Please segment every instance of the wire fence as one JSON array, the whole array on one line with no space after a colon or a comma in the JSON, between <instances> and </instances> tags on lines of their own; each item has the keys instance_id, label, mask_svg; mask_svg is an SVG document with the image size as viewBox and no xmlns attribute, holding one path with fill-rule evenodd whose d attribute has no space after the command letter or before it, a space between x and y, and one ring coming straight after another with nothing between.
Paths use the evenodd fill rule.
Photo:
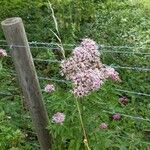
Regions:
<instances>
[{"instance_id":1,"label":"wire fence","mask_svg":"<svg viewBox=\"0 0 150 150\"><path fill-rule=\"evenodd\" d=\"M100 51L103 53L101 54L106 53L113 53L126 54L130 54L135 55L135 54L147 56L150 56L150 53L148 52L144 52L128 51L120 51L108 50L110 51L101 49L104 48L126 48L130 49L137 48L144 49L148 50L148 48L138 47L120 46L105 46L100 45ZM58 46L60 44L52 43L48 43L40 42L32 41L34 42L29 42L29 44L30 48L39 49L43 48L46 49L60 50ZM115 68L121 69L125 69L139 71L150 71L150 68L140 67L123 66L119 66L111 65ZM55 63L53 62L57 63L60 63L61 61L56 60L42 59L36 58L33 60L41 62ZM26 46L18 45L12 45L10 46L6 44L3 44L1 45L0 46L5 47L7 47L11 49L14 47L24 47ZM63 45L76 46L73 44L65 44ZM0 40L0 42L4 42L6 43L6 41L4 40ZM70 50L70 51L73 49L64 49L66 50ZM43 46L37 46L39 45L45 45ZM36 46L31 46L34 45Z\"/></svg>"},{"instance_id":2,"label":"wire fence","mask_svg":"<svg viewBox=\"0 0 150 150\"><path fill-rule=\"evenodd\" d=\"M133 47L129 46L115 46L99 45L100 51L100 52L105 53L111 53L126 54L139 55L150 56L150 52L146 52L134 51L127 51L109 50L104 50L108 48L117 49L135 49L146 50L150 50L150 48L149 48L138 46ZM35 49L50 49L59 50L59 44L55 43L50 43L31 41L33 42L29 42L29 47ZM136 71L142 71L142 72L146 71L146 72L150 71L150 68L140 67L122 66L113 65L111 66L117 69L124 69ZM133 91L122 89L115 89L115 91L121 92L129 94L134 94L134 95L150 97L150 94L146 93L136 92L138 91ZM126 118L129 118L138 121L138 120L150 122L150 119L148 118L144 118L140 116L135 116L122 113L120 113L120 115ZM67 83L65 84L71 83L70 81L53 78L44 77L38 76L38 79L41 80L52 81L60 83ZM34 58L34 61L40 62L57 63L61 63L61 61L55 60L44 59L38 58ZM22 45L10 45L12 46L7 45L6 41L4 40L0 40L0 42L4 43L5 44L0 44L0 47L5 47L11 49L14 47L26 47ZM13 96L15 95L9 92L2 91L1 90L0 95L5 96ZM63 45L71 48L67 48L64 50L68 50L72 51L72 48L77 45L73 44L65 44ZM115 112L110 110L106 110L104 109L101 111L108 114L113 114L117 112ZM150 142L140 141L141 143L150 145ZM119 135L119 137L126 138L124 139L132 140L131 138L125 137ZM16 75L16 74L12 71L11 75L17 76ZM44 92L44 88L40 91ZM118 136L117 134L116 136Z\"/></svg>"}]
</instances>

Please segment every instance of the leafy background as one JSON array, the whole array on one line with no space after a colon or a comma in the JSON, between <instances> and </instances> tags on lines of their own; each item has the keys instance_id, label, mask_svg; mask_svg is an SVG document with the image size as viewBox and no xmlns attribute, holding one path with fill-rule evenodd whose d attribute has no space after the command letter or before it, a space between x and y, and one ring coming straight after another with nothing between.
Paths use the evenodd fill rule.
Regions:
<instances>
[{"instance_id":1,"label":"leafy background","mask_svg":"<svg viewBox=\"0 0 150 150\"><path fill-rule=\"evenodd\" d=\"M93 39L98 43L104 45L117 46L121 45L132 46L142 48L102 48L103 51L108 50L150 52L149 48L150 40L150 4L149 0L79 0L75 1L71 0L53 0L51 1L58 23L62 42L68 44L78 44L81 39L85 37L89 37ZM106 113L102 110L107 110L144 118L150 118L150 110L149 97L137 95L129 93L118 92L116 89L125 89L131 91L135 91L143 93L150 93L150 83L149 72L141 71L136 71L117 68L123 83L117 84L109 81L98 91L80 101L80 105L87 133L89 138L91 149L96 150L102 149L123 150L129 149L133 150L137 149L146 150L150 149L150 125L149 121L138 120L122 116L121 121L114 121L110 120L111 114ZM24 109L22 97L17 81L11 74L11 70L14 69L11 58L5 58L3 61L3 69L0 70L0 149L6 150L11 149L15 149L36 150L40 149L34 130L29 113ZM53 114L58 111L66 113L66 119L63 125L57 125L50 122L49 126L54 138L53 149L60 150L66 149L73 150L85 149L83 142L83 138L76 106L74 99L69 92L71 85L66 83L58 83L54 83L57 88L56 92L49 94L43 92L44 102L48 111L50 120ZM49 29L55 30L54 22L47 4L47 1L41 0L32 1L28 0L6 0L0 2L0 21L9 17L18 16L23 19L29 41L58 42L56 38ZM149 56L141 55L135 55L112 53L102 53L101 58L104 64L113 65L139 67L149 68L150 61ZM46 77L62 79L59 74L59 66L57 63L35 62L38 75ZM50 59L51 60L56 59L50 48L44 50L37 47L36 49L31 49L34 58ZM127 96L130 102L123 108L118 102L119 96ZM99 123L105 122L109 125L107 130L99 130ZM44 80L40 80L42 90L48 82ZM0 27L0 39L5 39L2 30ZM65 46L65 50L74 48L73 47ZM4 44L2 41L0 45ZM68 55L70 53L66 51Z\"/></svg>"}]
</instances>

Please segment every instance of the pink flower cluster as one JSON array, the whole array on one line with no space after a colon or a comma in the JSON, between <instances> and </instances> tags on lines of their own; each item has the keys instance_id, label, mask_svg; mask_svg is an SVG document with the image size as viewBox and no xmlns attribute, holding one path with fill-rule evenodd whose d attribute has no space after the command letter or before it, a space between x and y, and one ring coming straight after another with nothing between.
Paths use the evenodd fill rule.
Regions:
<instances>
[{"instance_id":1,"label":"pink flower cluster","mask_svg":"<svg viewBox=\"0 0 150 150\"><path fill-rule=\"evenodd\" d=\"M99 127L101 129L107 129L108 127L109 126L105 123L101 123Z\"/></svg>"},{"instance_id":2,"label":"pink flower cluster","mask_svg":"<svg viewBox=\"0 0 150 150\"><path fill-rule=\"evenodd\" d=\"M64 122L65 118L65 117L64 113L57 112L57 113L53 115L52 120L54 123L61 124Z\"/></svg>"},{"instance_id":3,"label":"pink flower cluster","mask_svg":"<svg viewBox=\"0 0 150 150\"><path fill-rule=\"evenodd\" d=\"M0 50L0 57L4 57L8 55L7 54L5 50L1 49Z\"/></svg>"},{"instance_id":4,"label":"pink flower cluster","mask_svg":"<svg viewBox=\"0 0 150 150\"><path fill-rule=\"evenodd\" d=\"M118 113L116 113L112 115L112 119L115 120L120 120L121 119L121 115Z\"/></svg>"},{"instance_id":5,"label":"pink flower cluster","mask_svg":"<svg viewBox=\"0 0 150 150\"><path fill-rule=\"evenodd\" d=\"M120 104L125 105L128 103L128 98L125 96L123 96L119 98L119 102Z\"/></svg>"},{"instance_id":6,"label":"pink flower cluster","mask_svg":"<svg viewBox=\"0 0 150 150\"><path fill-rule=\"evenodd\" d=\"M73 92L75 96L80 97L84 96L88 94L92 91L98 90L104 82L107 79L111 79L115 81L120 81L119 74L113 68L103 65L100 60L100 53L99 53L97 44L93 40L86 38L87 39L83 39L80 45L73 50L71 57L70 56L67 60L63 60L61 63L61 74L66 76L67 79L72 81L73 85Z\"/></svg>"},{"instance_id":7,"label":"pink flower cluster","mask_svg":"<svg viewBox=\"0 0 150 150\"><path fill-rule=\"evenodd\" d=\"M95 71L97 70L87 69L89 70L85 70L82 72L77 73L72 79L73 85L74 85L73 92L76 96L80 97L86 95L91 91L93 91L99 89L99 87L103 84L103 80L100 79L99 74Z\"/></svg>"},{"instance_id":8,"label":"pink flower cluster","mask_svg":"<svg viewBox=\"0 0 150 150\"><path fill-rule=\"evenodd\" d=\"M50 84L47 84L45 87L44 91L50 93L53 91L55 91L55 89L54 85Z\"/></svg>"},{"instance_id":9,"label":"pink flower cluster","mask_svg":"<svg viewBox=\"0 0 150 150\"><path fill-rule=\"evenodd\" d=\"M107 78L108 78L115 81L119 81L120 83L121 80L119 76L119 74L116 70L115 72L115 69L109 66L104 66L106 67L102 68L103 73L106 79Z\"/></svg>"}]
</instances>

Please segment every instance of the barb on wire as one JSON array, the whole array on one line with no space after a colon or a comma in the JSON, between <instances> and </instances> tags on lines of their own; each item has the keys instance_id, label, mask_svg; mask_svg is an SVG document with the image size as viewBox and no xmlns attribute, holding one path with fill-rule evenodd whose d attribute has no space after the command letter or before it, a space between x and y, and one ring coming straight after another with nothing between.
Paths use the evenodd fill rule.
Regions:
<instances>
[{"instance_id":1,"label":"barb on wire","mask_svg":"<svg viewBox=\"0 0 150 150\"><path fill-rule=\"evenodd\" d=\"M120 112L120 115L125 117L137 120L141 120L150 122L150 119L149 118L145 118L133 116L125 114L121 114ZM102 110L102 112L110 114L114 114L115 113L107 110Z\"/></svg>"}]
</instances>

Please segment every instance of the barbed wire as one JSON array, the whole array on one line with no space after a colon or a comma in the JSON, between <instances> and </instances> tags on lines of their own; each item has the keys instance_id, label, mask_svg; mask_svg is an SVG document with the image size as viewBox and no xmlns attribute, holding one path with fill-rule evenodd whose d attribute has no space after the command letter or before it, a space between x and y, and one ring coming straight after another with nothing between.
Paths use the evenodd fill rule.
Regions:
<instances>
[{"instance_id":1,"label":"barbed wire","mask_svg":"<svg viewBox=\"0 0 150 150\"><path fill-rule=\"evenodd\" d=\"M45 62L54 63L61 63L61 61L55 60L43 59L35 58L32 60L37 61Z\"/></svg>"},{"instance_id":2,"label":"barbed wire","mask_svg":"<svg viewBox=\"0 0 150 150\"><path fill-rule=\"evenodd\" d=\"M150 122L150 121L149 117L148 119L140 117L133 116L125 114L124 114L117 112L117 113L118 113L122 116L133 119L137 120L141 120ZM109 114L113 114L111 115L115 114L116 112L112 112L107 110L103 110L101 111Z\"/></svg>"},{"instance_id":3,"label":"barbed wire","mask_svg":"<svg viewBox=\"0 0 150 150\"><path fill-rule=\"evenodd\" d=\"M38 75L38 79L41 80L54 81L64 83L72 83L69 81L65 80L61 80L52 78L44 77L39 77Z\"/></svg>"},{"instance_id":4,"label":"barbed wire","mask_svg":"<svg viewBox=\"0 0 150 150\"><path fill-rule=\"evenodd\" d=\"M134 47L128 46L112 46L98 45L101 52L110 53L117 53L132 54L137 54L146 55L150 55L150 53L146 52L132 52L128 51L130 52L124 51L126 52L120 51L116 51L112 50L114 51L105 50L101 50L101 49L110 48L117 48L121 49L119 48L124 49L122 48L135 49L133 48L138 49L136 48L144 50L150 50L150 48L138 47L136 47L132 46ZM31 49L32 48L45 48L43 49L49 48L53 48L57 50L61 49L59 48L59 44L55 43L51 43L37 42L28 42ZM2 44L4 45L0 45L0 46L12 48L13 47L26 47L28 46L20 45L12 45L10 46L6 44ZM67 44L63 44L64 46L67 45L76 46L78 45ZM67 49L69 48L65 48L65 50L70 50L71 52L73 48ZM45 45L43 46L37 46L38 45ZM32 46L33 45L34 45L36 46Z\"/></svg>"},{"instance_id":5,"label":"barbed wire","mask_svg":"<svg viewBox=\"0 0 150 150\"><path fill-rule=\"evenodd\" d=\"M22 48L26 48L39 49L50 49L51 48L57 50L61 50L57 47L51 46L37 46L39 47L35 46L32 46L28 45L30 46L16 45L9 45L11 46L7 45L0 45L2 47L8 47L10 49L14 48L12 47Z\"/></svg>"},{"instance_id":6,"label":"barbed wire","mask_svg":"<svg viewBox=\"0 0 150 150\"><path fill-rule=\"evenodd\" d=\"M135 67L121 66L116 66L113 64L111 65L110 66L117 69L124 69L138 71L150 71L150 68L147 68ZM57 60L44 59L38 58L33 58L34 61L44 62L53 63L61 63L61 61ZM7 57L11 58L11 57L9 54Z\"/></svg>"},{"instance_id":7,"label":"barbed wire","mask_svg":"<svg viewBox=\"0 0 150 150\"><path fill-rule=\"evenodd\" d=\"M41 80L53 81L63 83L71 84L71 81L64 80L53 78L44 77L38 76L38 79ZM131 91L120 89L115 89L116 91L128 93L138 95L150 97L150 94L133 91ZM18 74L10 73L15 76Z\"/></svg>"},{"instance_id":8,"label":"barbed wire","mask_svg":"<svg viewBox=\"0 0 150 150\"><path fill-rule=\"evenodd\" d=\"M111 46L112 45L108 46L110 45L96 44L101 48L126 48L130 49L137 48L144 49L148 49L141 46L126 46L128 45L120 46L113 46L115 45ZM56 43L50 42L52 43L44 42L32 41L30 42L29 43L29 44L42 45L55 45L59 46L61 45ZM62 44L65 46L69 46L73 47L74 46L78 46L78 44Z\"/></svg>"},{"instance_id":9,"label":"barbed wire","mask_svg":"<svg viewBox=\"0 0 150 150\"><path fill-rule=\"evenodd\" d=\"M133 52L135 51L132 52L128 51L130 52L126 51L118 51L114 50L116 51L112 50L111 51L105 50L100 50L100 52L105 53L113 53L126 54L135 54L144 55L148 55L149 57L150 53L146 52Z\"/></svg>"},{"instance_id":10,"label":"barbed wire","mask_svg":"<svg viewBox=\"0 0 150 150\"><path fill-rule=\"evenodd\" d=\"M69 84L67 83L71 84L71 81L66 80L62 79L51 78L38 76L38 79L41 80L53 81L62 83L66 83ZM116 88L115 90L121 92L133 94L138 95L150 97L150 94L144 93L133 91L132 91L121 89ZM10 71L9 74L14 76L18 76L17 75L14 71L15 70L10 70L12 71L8 70ZM4 68L3 70L5 70Z\"/></svg>"},{"instance_id":11,"label":"barbed wire","mask_svg":"<svg viewBox=\"0 0 150 150\"><path fill-rule=\"evenodd\" d=\"M118 69L116 68L123 69L133 70L140 71L150 71L150 68L145 68L135 67L121 66L117 66L111 65L112 67Z\"/></svg>"},{"instance_id":12,"label":"barbed wire","mask_svg":"<svg viewBox=\"0 0 150 150\"><path fill-rule=\"evenodd\" d=\"M119 112L117 112L118 113L122 116L125 117L130 118L135 120L139 120L146 121L150 122L150 119L148 118L138 117L126 114L123 114ZM103 108L102 112L107 113L112 115L115 114L116 112L111 112L113 111L104 110ZM0 95L13 96L13 94L5 92L0 92ZM43 89L40 91L44 92L46 90Z\"/></svg>"},{"instance_id":13,"label":"barbed wire","mask_svg":"<svg viewBox=\"0 0 150 150\"><path fill-rule=\"evenodd\" d=\"M150 97L150 94L149 94L138 92L131 91L119 89L115 89L116 91L128 93L139 95L143 96L147 96Z\"/></svg>"}]
</instances>

